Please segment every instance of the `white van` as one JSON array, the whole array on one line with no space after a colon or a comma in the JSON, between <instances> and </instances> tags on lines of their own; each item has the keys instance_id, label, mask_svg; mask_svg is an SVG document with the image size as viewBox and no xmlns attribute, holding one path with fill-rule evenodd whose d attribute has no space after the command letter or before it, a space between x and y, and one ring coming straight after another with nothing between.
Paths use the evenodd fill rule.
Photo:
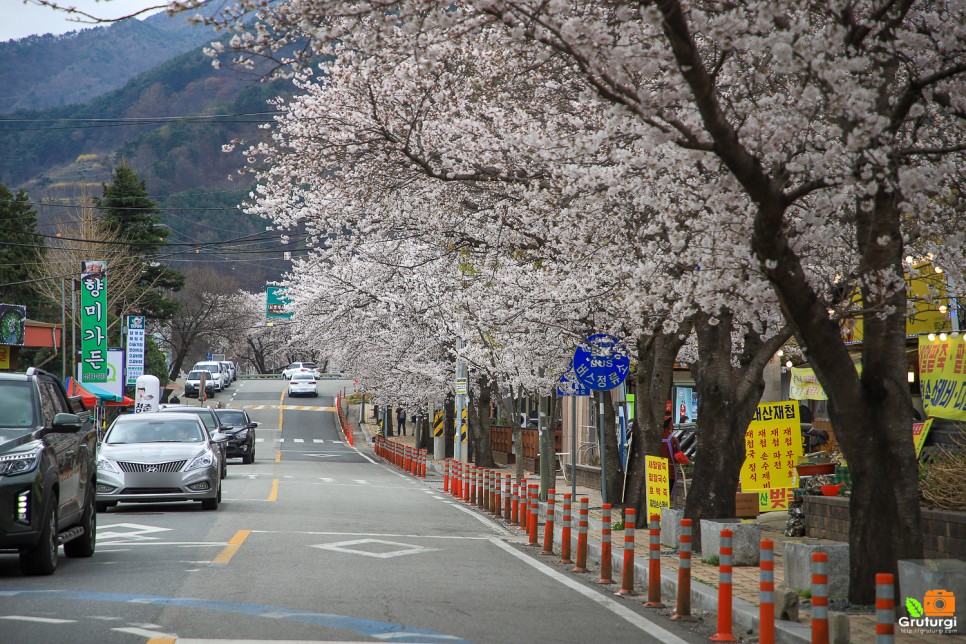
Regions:
<instances>
[{"instance_id":1,"label":"white van","mask_svg":"<svg viewBox=\"0 0 966 644\"><path fill-rule=\"evenodd\" d=\"M205 370L209 371L215 376L216 382L215 391L223 391L230 383L230 375L221 362L215 361L205 361L195 363L191 370Z\"/></svg>"}]
</instances>

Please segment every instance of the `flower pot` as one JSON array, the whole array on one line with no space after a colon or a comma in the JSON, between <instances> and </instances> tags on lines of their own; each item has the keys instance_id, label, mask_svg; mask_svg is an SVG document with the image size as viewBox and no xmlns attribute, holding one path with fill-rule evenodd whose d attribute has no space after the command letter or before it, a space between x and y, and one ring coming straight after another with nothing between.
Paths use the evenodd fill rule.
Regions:
<instances>
[{"instance_id":1,"label":"flower pot","mask_svg":"<svg viewBox=\"0 0 966 644\"><path fill-rule=\"evenodd\" d=\"M806 464L795 466L800 477L820 475L833 475L835 472L835 463L829 462L830 463Z\"/></svg>"}]
</instances>

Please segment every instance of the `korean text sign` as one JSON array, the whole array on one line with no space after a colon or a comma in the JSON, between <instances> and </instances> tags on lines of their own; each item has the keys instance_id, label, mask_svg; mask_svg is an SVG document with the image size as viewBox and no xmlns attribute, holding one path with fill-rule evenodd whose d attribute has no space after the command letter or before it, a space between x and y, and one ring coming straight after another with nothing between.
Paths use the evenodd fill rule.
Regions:
<instances>
[{"instance_id":1,"label":"korean text sign","mask_svg":"<svg viewBox=\"0 0 966 644\"><path fill-rule=\"evenodd\" d=\"M796 467L803 453L798 404L794 400L759 404L754 418L746 431L745 444L746 455L740 474L741 487L743 491L753 491L797 487L798 479Z\"/></svg>"},{"instance_id":2,"label":"korean text sign","mask_svg":"<svg viewBox=\"0 0 966 644\"><path fill-rule=\"evenodd\" d=\"M646 484L648 513L660 513L660 507L670 507L669 472L669 461L663 457L645 456Z\"/></svg>"},{"instance_id":3,"label":"korean text sign","mask_svg":"<svg viewBox=\"0 0 966 644\"><path fill-rule=\"evenodd\" d=\"M107 355L107 305L106 262L100 261L82 262L81 273L81 308L79 312L81 320L81 340L82 382L102 383L107 381L109 373Z\"/></svg>"},{"instance_id":4,"label":"korean text sign","mask_svg":"<svg viewBox=\"0 0 966 644\"><path fill-rule=\"evenodd\" d=\"M922 402L926 417L936 417L954 420L966 420L966 338L960 335L944 339L929 340L927 336L919 336L919 373L921 381Z\"/></svg>"}]
</instances>

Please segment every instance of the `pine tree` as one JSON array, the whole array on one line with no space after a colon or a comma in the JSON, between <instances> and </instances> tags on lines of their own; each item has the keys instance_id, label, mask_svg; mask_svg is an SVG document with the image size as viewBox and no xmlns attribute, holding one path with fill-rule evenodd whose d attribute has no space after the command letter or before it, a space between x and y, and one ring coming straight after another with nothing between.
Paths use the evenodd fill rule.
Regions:
<instances>
[{"instance_id":1,"label":"pine tree","mask_svg":"<svg viewBox=\"0 0 966 644\"><path fill-rule=\"evenodd\" d=\"M166 266L155 259L164 246L165 230L160 226L161 220L156 202L149 197L146 184L131 167L122 164L114 169L111 183L103 185L103 196L94 201L102 216L124 241L132 244L132 253L145 259L135 299L115 313L131 313L137 311L149 318L161 320L170 319L178 309L177 301L163 296L163 290L178 291L184 286L184 275Z\"/></svg>"},{"instance_id":2,"label":"pine tree","mask_svg":"<svg viewBox=\"0 0 966 644\"><path fill-rule=\"evenodd\" d=\"M39 320L43 301L31 280L31 268L43 259L45 247L37 235L37 213L29 202L28 196L22 189L15 195L4 185L0 184L0 302L27 306L27 316Z\"/></svg>"}]
</instances>

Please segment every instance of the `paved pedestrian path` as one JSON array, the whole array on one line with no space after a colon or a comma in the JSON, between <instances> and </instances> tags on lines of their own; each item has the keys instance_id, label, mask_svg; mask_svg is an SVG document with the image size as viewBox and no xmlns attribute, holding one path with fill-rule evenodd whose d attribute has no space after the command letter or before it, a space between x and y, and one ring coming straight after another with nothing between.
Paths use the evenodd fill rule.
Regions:
<instances>
[{"instance_id":1,"label":"paved pedestrian path","mask_svg":"<svg viewBox=\"0 0 966 644\"><path fill-rule=\"evenodd\" d=\"M755 566L741 567L733 568L733 633L743 641L757 641L759 601L759 568ZM692 560L691 584L692 612L704 611L714 614L717 607L718 567L702 560L696 553ZM760 524L762 538L772 539L775 544L774 578L776 591L784 585L784 545L793 541L819 542L821 540L787 537L783 533L788 516L786 512L766 513L756 520ZM598 490L577 485L577 500L585 496L589 502L588 565L599 567L601 534L602 500ZM875 613L871 606L843 612L848 622L848 639L834 640L859 644L875 643ZM803 597L797 622L782 620L776 621L776 641L790 643L811 642L811 615L807 600ZM679 558L677 550L661 546L662 598L666 605L671 607L675 604ZM635 587L638 601L645 601L649 548L648 529L637 529L635 541ZM910 644L942 643L949 644L966 641L966 635L947 635L902 633L897 623L895 641ZM623 530L612 530L613 577L619 585L623 552ZM442 486L442 464L429 460L427 464L427 483ZM563 477L558 477L555 483L559 498L573 487ZM559 553L561 506L558 500L555 545ZM575 500L572 511L574 522L572 541L575 553L577 535L576 522L578 504ZM389 439L411 446L416 443L413 436L396 436ZM375 428L356 423L356 429L368 438ZM493 468L505 475L514 473L514 465ZM614 509L612 521L620 520L619 510ZM541 520L540 534L542 542L544 509L540 514ZM538 479L537 473L527 474Z\"/></svg>"}]
</instances>

